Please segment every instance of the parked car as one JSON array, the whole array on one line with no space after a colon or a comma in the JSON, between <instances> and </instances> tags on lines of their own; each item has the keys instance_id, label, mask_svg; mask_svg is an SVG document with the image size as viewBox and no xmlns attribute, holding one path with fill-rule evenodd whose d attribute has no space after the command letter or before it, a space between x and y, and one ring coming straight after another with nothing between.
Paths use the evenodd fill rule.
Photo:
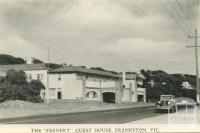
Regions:
<instances>
[{"instance_id":1,"label":"parked car","mask_svg":"<svg viewBox=\"0 0 200 133\"><path fill-rule=\"evenodd\" d=\"M171 113L176 112L176 104L175 97L172 95L161 95L160 97L160 101L157 102L155 106L155 111L156 113L161 112L170 112Z\"/></svg>"}]
</instances>

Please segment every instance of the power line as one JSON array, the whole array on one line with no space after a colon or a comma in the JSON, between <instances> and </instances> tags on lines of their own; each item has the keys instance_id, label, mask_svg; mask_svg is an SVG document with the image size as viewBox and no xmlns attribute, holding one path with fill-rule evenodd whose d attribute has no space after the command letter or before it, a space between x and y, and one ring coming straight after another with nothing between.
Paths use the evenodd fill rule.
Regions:
<instances>
[{"instance_id":1,"label":"power line","mask_svg":"<svg viewBox=\"0 0 200 133\"><path fill-rule=\"evenodd\" d=\"M50 101L49 100L49 68L50 70L49 66L49 62L50 64L49 59L49 47L48 50L48 57L47 58L48 62L48 66L47 70L48 68L47 73L47 80L46 93L46 102L48 105Z\"/></svg>"},{"instance_id":2,"label":"power line","mask_svg":"<svg viewBox=\"0 0 200 133\"><path fill-rule=\"evenodd\" d=\"M184 8L181 3L177 0L175 0L175 1L178 6L180 10L181 11L178 13L182 14L181 12L183 12L183 14L184 14L186 14L182 16L186 16L187 17L186 13L187 14L184 9ZM190 26L190 24L188 18L187 20ZM191 29L193 28L189 26L189 29Z\"/></svg>"},{"instance_id":3,"label":"power line","mask_svg":"<svg viewBox=\"0 0 200 133\"><path fill-rule=\"evenodd\" d=\"M187 24L186 24L184 20L177 10L176 8L170 0L167 0L167 1L171 6L174 10L176 15L178 16L176 17L179 17L182 22L182 23L186 28L189 32L190 30L190 29Z\"/></svg>"},{"instance_id":4,"label":"power line","mask_svg":"<svg viewBox=\"0 0 200 133\"><path fill-rule=\"evenodd\" d=\"M141 17L147 17L151 19L152 19L152 15L148 12L144 11L142 8L141 9L139 5L134 2L131 4L137 13L137 15L141 15ZM162 24L158 23L159 24L155 25L157 29L160 27L163 28L164 28ZM167 28L163 29L166 30L166 29ZM159 27L158 27L158 26L159 26Z\"/></svg>"},{"instance_id":5,"label":"power line","mask_svg":"<svg viewBox=\"0 0 200 133\"><path fill-rule=\"evenodd\" d=\"M144 15L145 16L146 15L147 17L148 14L144 12L141 8L134 3L133 4L137 12L139 12L140 15Z\"/></svg>"},{"instance_id":6,"label":"power line","mask_svg":"<svg viewBox=\"0 0 200 133\"><path fill-rule=\"evenodd\" d=\"M198 0L197 1L198 8L197 15L197 21L196 28L199 29L200 28L199 25L199 21L200 17L199 19L200 12L200 8L199 10L200 6L200 1Z\"/></svg>"},{"instance_id":7,"label":"power line","mask_svg":"<svg viewBox=\"0 0 200 133\"><path fill-rule=\"evenodd\" d=\"M158 3L154 1L154 5L157 5L156 7L159 8L159 11L162 11L160 12L162 14L166 14L166 10L163 10L163 8L161 6L163 6L161 2L159 5L157 5ZM167 12L167 13L171 18L174 19L171 15L170 13ZM164 27L165 30L169 30L169 28L168 28L166 26ZM173 34L169 34L172 38L175 36ZM159 24L162 25L162 28L164 26L163 24ZM178 23L175 20L176 24ZM160 0L158 0L160 2ZM161 6L159 6L161 4ZM165 6L164 7L165 8ZM179 29L180 30L180 28ZM181 30L182 31L182 29ZM162 13L161 12L162 12ZM181 27L182 28L182 27ZM185 31L184 31L185 32Z\"/></svg>"},{"instance_id":8,"label":"power line","mask_svg":"<svg viewBox=\"0 0 200 133\"><path fill-rule=\"evenodd\" d=\"M166 12L172 19L172 20L176 21L175 22L183 32L187 35L187 32L180 22L181 21L178 21L170 11L171 10L167 10L169 9L164 5L165 4L160 1L162 0L158 0L160 4Z\"/></svg>"},{"instance_id":9,"label":"power line","mask_svg":"<svg viewBox=\"0 0 200 133\"><path fill-rule=\"evenodd\" d=\"M137 12L138 12L144 16L146 16L150 18L151 18L152 15L148 13L147 13L143 10L135 3L133 3L135 8L136 8ZM169 29L165 27L164 26L164 25L160 23L158 23L159 27L163 29L164 31L167 30ZM173 35L169 35L172 37L173 37Z\"/></svg>"}]
</instances>

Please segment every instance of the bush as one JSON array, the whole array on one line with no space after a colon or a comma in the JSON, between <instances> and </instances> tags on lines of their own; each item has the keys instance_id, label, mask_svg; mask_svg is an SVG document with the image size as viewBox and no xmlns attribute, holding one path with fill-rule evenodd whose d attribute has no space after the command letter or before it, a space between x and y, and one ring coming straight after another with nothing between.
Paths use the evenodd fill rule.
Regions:
<instances>
[{"instance_id":1,"label":"bush","mask_svg":"<svg viewBox=\"0 0 200 133\"><path fill-rule=\"evenodd\" d=\"M34 81L28 82L26 81L26 77L25 73L21 71L9 70L7 73L5 78L1 78L0 83L0 102L3 102L9 100L21 100L35 102L40 102L42 101L40 95L40 91L45 88L43 84L39 81Z\"/></svg>"}]
</instances>

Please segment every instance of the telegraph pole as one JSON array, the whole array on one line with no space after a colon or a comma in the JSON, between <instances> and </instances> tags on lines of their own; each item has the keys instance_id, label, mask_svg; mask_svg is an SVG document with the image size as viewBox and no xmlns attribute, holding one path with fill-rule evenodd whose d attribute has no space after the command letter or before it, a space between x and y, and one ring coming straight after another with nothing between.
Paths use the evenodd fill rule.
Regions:
<instances>
[{"instance_id":1,"label":"telegraph pole","mask_svg":"<svg viewBox=\"0 0 200 133\"><path fill-rule=\"evenodd\" d=\"M48 61L47 70L48 68L47 73L47 81L46 94L46 103L49 104L49 47L48 49Z\"/></svg>"},{"instance_id":2,"label":"telegraph pole","mask_svg":"<svg viewBox=\"0 0 200 133\"><path fill-rule=\"evenodd\" d=\"M199 95L200 97L199 90L199 70L198 55L198 46L199 48L198 42L198 38L200 38L198 35L197 29L195 29L195 35L193 36L188 35L188 38L194 38L195 40L195 45L193 46L185 46L188 48L193 48L194 46L195 50L195 56L196 70L196 89L197 93L196 98L197 103L199 103L200 102L200 98Z\"/></svg>"}]
</instances>

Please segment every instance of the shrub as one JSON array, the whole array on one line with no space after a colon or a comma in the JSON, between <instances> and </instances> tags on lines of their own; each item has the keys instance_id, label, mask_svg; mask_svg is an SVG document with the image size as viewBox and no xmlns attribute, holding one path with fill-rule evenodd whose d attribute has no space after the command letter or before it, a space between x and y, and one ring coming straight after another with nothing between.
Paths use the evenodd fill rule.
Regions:
<instances>
[{"instance_id":1,"label":"shrub","mask_svg":"<svg viewBox=\"0 0 200 133\"><path fill-rule=\"evenodd\" d=\"M6 77L1 79L0 82L0 102L2 102L8 100L21 100L35 102L40 102L42 101L40 97L40 91L45 88L43 84L39 81L34 81L28 82L26 81L26 77L25 73L21 71L9 70L6 75Z\"/></svg>"}]
</instances>

